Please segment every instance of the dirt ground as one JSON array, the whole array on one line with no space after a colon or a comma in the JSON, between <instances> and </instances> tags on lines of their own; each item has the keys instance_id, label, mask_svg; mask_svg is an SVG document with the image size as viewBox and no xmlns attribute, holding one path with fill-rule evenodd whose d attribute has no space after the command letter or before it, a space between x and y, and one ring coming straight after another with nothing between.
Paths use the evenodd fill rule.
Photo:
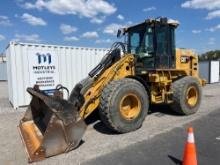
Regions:
<instances>
[{"instance_id":1,"label":"dirt ground","mask_svg":"<svg viewBox=\"0 0 220 165\"><path fill-rule=\"evenodd\" d=\"M168 106L156 106L152 108L143 125L140 129L134 132L129 133L125 134L115 134L111 132L101 123L99 119L93 116L89 118L88 122L90 123L85 134L83 138L84 143L77 149L66 154L62 154L58 156L50 158L40 162L34 163L32 164L80 164L84 162L89 162L89 160L97 158L101 156L129 146L149 139L178 127L180 127L194 120L202 117L206 115L211 112L217 111L220 106L220 84L219 83L215 84L209 85L203 88L203 97L201 106L199 110L195 115L187 116L180 116L173 113ZM24 109L13 110L8 100L7 87L7 82L0 82L0 144L1 148L0 153L0 164L27 164L27 157L22 143L20 137L17 127L19 121L23 115Z\"/></svg>"}]
</instances>

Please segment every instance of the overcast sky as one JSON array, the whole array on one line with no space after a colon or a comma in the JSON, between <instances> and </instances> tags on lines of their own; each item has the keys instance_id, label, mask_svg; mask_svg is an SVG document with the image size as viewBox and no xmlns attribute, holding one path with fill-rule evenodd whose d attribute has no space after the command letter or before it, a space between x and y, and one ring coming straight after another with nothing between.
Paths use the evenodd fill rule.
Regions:
<instances>
[{"instance_id":1,"label":"overcast sky","mask_svg":"<svg viewBox=\"0 0 220 165\"><path fill-rule=\"evenodd\" d=\"M116 40L116 33L118 28L131 25L145 20L146 18L151 17L166 16L170 18L179 20L180 24L176 34L176 39L177 47L189 48L194 49L198 52L204 52L213 49L220 49L220 0L107 0L109 1L101 0L31 0L27 1L23 0L1 0L0 19L0 52L3 52L9 41L13 40L23 42L52 44L77 46L96 47L108 47Z\"/></svg>"}]
</instances>

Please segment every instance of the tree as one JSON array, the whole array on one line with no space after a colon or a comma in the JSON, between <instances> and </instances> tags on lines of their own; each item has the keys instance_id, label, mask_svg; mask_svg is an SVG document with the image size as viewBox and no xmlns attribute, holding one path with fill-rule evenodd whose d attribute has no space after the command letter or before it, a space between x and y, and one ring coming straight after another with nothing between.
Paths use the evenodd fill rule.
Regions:
<instances>
[{"instance_id":1,"label":"tree","mask_svg":"<svg viewBox=\"0 0 220 165\"><path fill-rule=\"evenodd\" d=\"M214 51L209 51L200 55L199 54L199 59L200 61L213 60L220 60L220 50L216 50Z\"/></svg>"}]
</instances>

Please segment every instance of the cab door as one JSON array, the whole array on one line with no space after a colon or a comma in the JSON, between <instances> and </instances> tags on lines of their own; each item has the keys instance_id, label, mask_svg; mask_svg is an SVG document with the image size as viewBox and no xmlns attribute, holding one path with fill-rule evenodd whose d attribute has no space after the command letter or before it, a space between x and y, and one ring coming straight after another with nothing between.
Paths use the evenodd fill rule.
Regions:
<instances>
[{"instance_id":1,"label":"cab door","mask_svg":"<svg viewBox=\"0 0 220 165\"><path fill-rule=\"evenodd\" d=\"M175 67L175 50L174 31L174 27L173 27L169 25L156 25L155 29L156 33L155 32L156 48L156 53L155 64L156 68L162 69L173 68Z\"/></svg>"}]
</instances>

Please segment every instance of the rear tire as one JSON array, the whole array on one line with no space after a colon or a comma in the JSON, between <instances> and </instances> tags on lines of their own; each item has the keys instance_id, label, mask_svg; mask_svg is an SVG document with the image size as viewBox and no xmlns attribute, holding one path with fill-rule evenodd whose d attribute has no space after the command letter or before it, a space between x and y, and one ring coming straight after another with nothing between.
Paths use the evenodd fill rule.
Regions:
<instances>
[{"instance_id":1,"label":"rear tire","mask_svg":"<svg viewBox=\"0 0 220 165\"><path fill-rule=\"evenodd\" d=\"M179 114L184 115L189 115L193 114L197 112L199 108L201 103L202 91L201 86L198 80L194 77L190 76L186 76L186 77L180 79L172 83L174 84L171 85L171 89L173 92L173 103L171 104L171 108L176 112Z\"/></svg>"},{"instance_id":2,"label":"rear tire","mask_svg":"<svg viewBox=\"0 0 220 165\"><path fill-rule=\"evenodd\" d=\"M127 78L125 78L120 80L111 82L103 89L102 94L100 98L100 103L99 112L101 120L108 128L119 133L124 133L136 130L136 129L140 128L148 112L149 104L149 98L146 90L143 85L139 82L133 79Z\"/></svg>"}]
</instances>

